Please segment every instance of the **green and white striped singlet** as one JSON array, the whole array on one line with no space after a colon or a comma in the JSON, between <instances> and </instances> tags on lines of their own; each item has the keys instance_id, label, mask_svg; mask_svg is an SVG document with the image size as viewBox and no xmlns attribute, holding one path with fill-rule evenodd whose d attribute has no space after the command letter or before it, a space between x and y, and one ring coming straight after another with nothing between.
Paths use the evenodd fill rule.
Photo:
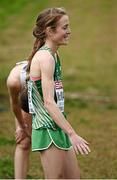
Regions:
<instances>
[{"instance_id":1,"label":"green and white striped singlet","mask_svg":"<svg viewBox=\"0 0 117 180\"><path fill-rule=\"evenodd\" d=\"M41 151L47 149L53 144L58 148L64 150L69 150L72 146L72 145L68 136L55 122L50 116L44 106L42 89L41 82L41 78L40 80L32 81L31 79L28 83L28 88L29 108L31 114L32 112L32 151ZM54 77L55 91L55 101L63 114L65 117L64 110L64 95L62 83L62 78L60 61L58 55L54 55L55 65ZM47 50L53 55L51 51L48 47L44 46L39 49L40 50Z\"/></svg>"},{"instance_id":2,"label":"green and white striped singlet","mask_svg":"<svg viewBox=\"0 0 117 180\"><path fill-rule=\"evenodd\" d=\"M34 81L30 80L29 79L28 85L28 89L29 107L30 113L32 113L32 120L33 118L32 127L33 129L46 128L50 128L54 130L57 130L55 129L59 127L58 126L50 116L44 106L43 99L42 88L41 84L41 80ZM64 109L64 93L63 89L62 80L61 66L59 57L57 54L55 55L52 54L51 49L46 46L44 46L39 49L40 50L47 50L51 53L54 58L55 62L54 83L55 81L55 100L57 104L64 116L65 116Z\"/></svg>"}]
</instances>

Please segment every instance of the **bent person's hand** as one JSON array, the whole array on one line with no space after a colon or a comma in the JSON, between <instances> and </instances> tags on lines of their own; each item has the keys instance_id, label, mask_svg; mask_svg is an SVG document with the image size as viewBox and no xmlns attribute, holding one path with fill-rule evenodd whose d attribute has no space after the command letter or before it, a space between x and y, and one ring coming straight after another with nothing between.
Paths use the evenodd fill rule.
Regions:
<instances>
[{"instance_id":1,"label":"bent person's hand","mask_svg":"<svg viewBox=\"0 0 117 180\"><path fill-rule=\"evenodd\" d=\"M15 132L15 137L16 143L18 143L24 139L24 138L28 136L25 130L26 129L22 129L18 127Z\"/></svg>"},{"instance_id":2,"label":"bent person's hand","mask_svg":"<svg viewBox=\"0 0 117 180\"><path fill-rule=\"evenodd\" d=\"M88 145L89 143L81 137L76 134L72 134L71 136L70 134L70 139L74 149L76 153L77 154L81 153L82 155L87 154L90 152L91 152L91 151Z\"/></svg>"}]
</instances>

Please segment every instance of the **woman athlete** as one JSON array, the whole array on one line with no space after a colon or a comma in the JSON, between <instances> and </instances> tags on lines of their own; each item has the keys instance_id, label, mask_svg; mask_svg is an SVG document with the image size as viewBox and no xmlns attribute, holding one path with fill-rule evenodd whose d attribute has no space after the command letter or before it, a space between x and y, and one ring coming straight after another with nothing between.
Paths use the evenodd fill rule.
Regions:
<instances>
[{"instance_id":1,"label":"woman athlete","mask_svg":"<svg viewBox=\"0 0 117 180\"><path fill-rule=\"evenodd\" d=\"M28 85L29 109L32 114L32 151L39 151L41 156L42 165L44 170L45 178L58 179L58 178L69 179L80 179L80 174L75 153L87 154L91 151L88 146L88 142L78 135L69 123L66 118L64 110L64 93L63 89L60 59L58 53L58 48L63 45L67 45L70 33L69 20L68 16L63 8L50 8L41 12L37 18L35 27L32 34L36 37L32 54L29 56L30 78Z\"/></svg>"}]
</instances>

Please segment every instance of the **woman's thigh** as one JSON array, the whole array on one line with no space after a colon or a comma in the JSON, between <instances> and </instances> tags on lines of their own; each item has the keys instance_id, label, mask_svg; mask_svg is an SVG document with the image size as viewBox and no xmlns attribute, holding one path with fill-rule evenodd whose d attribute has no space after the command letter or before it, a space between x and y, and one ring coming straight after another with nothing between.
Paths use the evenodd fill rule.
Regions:
<instances>
[{"instance_id":1,"label":"woman's thigh","mask_svg":"<svg viewBox=\"0 0 117 180\"><path fill-rule=\"evenodd\" d=\"M66 154L65 156L66 152L65 151L58 148L53 144L48 148L48 149L41 152L40 151L41 159L41 160L45 176L45 178L50 179L50 178L53 179L57 179L61 178L62 179L66 177L64 177L65 167L65 158Z\"/></svg>"},{"instance_id":2,"label":"woman's thigh","mask_svg":"<svg viewBox=\"0 0 117 180\"><path fill-rule=\"evenodd\" d=\"M75 152L73 148L70 149L70 150L66 152L65 167L65 175L66 179L79 179L80 177L80 172L78 164L77 159Z\"/></svg>"},{"instance_id":3,"label":"woman's thigh","mask_svg":"<svg viewBox=\"0 0 117 180\"><path fill-rule=\"evenodd\" d=\"M48 148L48 149L41 152L41 159L42 165L44 170L45 178L57 179L62 178L79 178L79 173L77 164L77 160L74 153L73 154L73 150L69 150L65 151L58 148L53 144Z\"/></svg>"}]
</instances>

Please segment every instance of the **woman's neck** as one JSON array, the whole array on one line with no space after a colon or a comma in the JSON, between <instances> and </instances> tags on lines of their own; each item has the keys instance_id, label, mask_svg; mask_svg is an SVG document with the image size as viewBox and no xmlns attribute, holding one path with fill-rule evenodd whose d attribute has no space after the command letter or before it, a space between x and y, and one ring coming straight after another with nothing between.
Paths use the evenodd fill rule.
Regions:
<instances>
[{"instance_id":1,"label":"woman's neck","mask_svg":"<svg viewBox=\"0 0 117 180\"><path fill-rule=\"evenodd\" d=\"M59 47L60 46L58 46L47 40L46 39L45 46L46 46L51 49L51 50L53 53L54 55L56 53Z\"/></svg>"}]
</instances>

